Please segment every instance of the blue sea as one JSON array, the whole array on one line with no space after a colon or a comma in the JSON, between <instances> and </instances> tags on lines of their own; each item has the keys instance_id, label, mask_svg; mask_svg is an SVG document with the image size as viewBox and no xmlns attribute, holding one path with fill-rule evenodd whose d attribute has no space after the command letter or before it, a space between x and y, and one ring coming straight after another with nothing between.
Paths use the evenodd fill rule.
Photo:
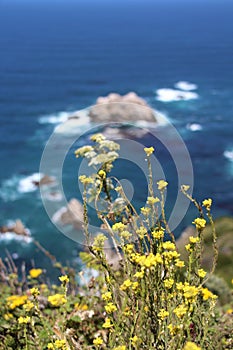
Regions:
<instances>
[{"instance_id":1,"label":"blue sea","mask_svg":"<svg viewBox=\"0 0 233 350\"><path fill-rule=\"evenodd\" d=\"M199 200L209 197L213 198L214 216L233 215L233 21L233 3L229 1L184 1L180 0L150 1L51 1L15 1L0 1L0 165L0 226L20 218L36 239L60 261L79 264L77 257L80 245L68 238L57 229L49 218L44 208L39 191L30 182L38 176L41 156L47 141L58 125L75 111L84 109L94 104L98 96L105 96L112 92L123 94L133 90L169 120L185 142L191 157L194 174L194 195ZM49 269L49 260L33 245L9 238L0 240L0 251L3 259L8 251L13 254L16 264L26 261L28 269L32 264ZM133 183L136 207L145 202L142 175L135 164L130 162L130 155L135 156L133 147L129 152L127 161L119 162L117 174ZM63 168L63 186L68 200L74 197L81 198L77 180L78 162L73 155L73 145ZM159 161L172 189L173 176L170 156L157 144L155 146ZM176 230L177 237L196 215L191 208ZM139 139L135 135L135 140L147 146L154 145L154 139L148 134ZM81 143L85 143L88 138L87 127ZM173 203L175 194L171 191L171 203ZM80 127L80 134L85 130ZM50 169L56 174L57 169Z\"/></svg>"}]
</instances>

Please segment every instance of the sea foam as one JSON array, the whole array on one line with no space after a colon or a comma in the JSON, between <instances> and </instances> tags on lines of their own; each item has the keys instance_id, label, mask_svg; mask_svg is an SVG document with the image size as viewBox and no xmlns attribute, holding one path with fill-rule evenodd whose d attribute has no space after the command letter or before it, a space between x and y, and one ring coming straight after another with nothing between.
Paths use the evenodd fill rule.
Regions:
<instances>
[{"instance_id":1,"label":"sea foam","mask_svg":"<svg viewBox=\"0 0 233 350\"><path fill-rule=\"evenodd\" d=\"M20 180L18 186L18 190L20 193L24 193L33 192L37 190L38 188L39 187L35 184L38 183L40 181L43 175L39 173L35 173L31 175L24 178Z\"/></svg>"},{"instance_id":2,"label":"sea foam","mask_svg":"<svg viewBox=\"0 0 233 350\"><path fill-rule=\"evenodd\" d=\"M196 90L198 87L197 85L186 81L181 81L177 82L174 86L176 86L174 87L181 90L186 91Z\"/></svg>"},{"instance_id":3,"label":"sea foam","mask_svg":"<svg viewBox=\"0 0 233 350\"><path fill-rule=\"evenodd\" d=\"M62 111L64 112L58 112L58 113L41 116L39 119L39 123L42 124L59 124L64 122L68 120L68 118L74 113L68 112Z\"/></svg>"},{"instance_id":4,"label":"sea foam","mask_svg":"<svg viewBox=\"0 0 233 350\"><path fill-rule=\"evenodd\" d=\"M156 92L157 96L156 97L157 100L163 102L184 101L195 99L199 99L199 95L195 92L178 90L174 89L167 88L163 88L161 89L157 89Z\"/></svg>"},{"instance_id":5,"label":"sea foam","mask_svg":"<svg viewBox=\"0 0 233 350\"><path fill-rule=\"evenodd\" d=\"M3 234L0 233L0 241L9 242L13 241L13 240L21 243L25 243L28 244L32 242L33 241L32 237L25 236L14 234L16 233L11 232L7 232Z\"/></svg>"},{"instance_id":6,"label":"sea foam","mask_svg":"<svg viewBox=\"0 0 233 350\"><path fill-rule=\"evenodd\" d=\"M225 150L223 154L224 156L224 157L233 162L233 150L227 150L226 151Z\"/></svg>"},{"instance_id":7,"label":"sea foam","mask_svg":"<svg viewBox=\"0 0 233 350\"><path fill-rule=\"evenodd\" d=\"M203 129L201 125L197 123L190 123L192 124L187 124L186 127L188 130L192 131L196 132L194 131L199 131Z\"/></svg>"}]
</instances>

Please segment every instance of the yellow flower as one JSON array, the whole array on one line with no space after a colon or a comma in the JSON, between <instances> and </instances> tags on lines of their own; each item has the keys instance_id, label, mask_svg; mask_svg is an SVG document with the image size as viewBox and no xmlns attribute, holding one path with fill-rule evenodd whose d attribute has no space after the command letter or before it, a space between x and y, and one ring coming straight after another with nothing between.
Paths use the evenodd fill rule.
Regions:
<instances>
[{"instance_id":1,"label":"yellow flower","mask_svg":"<svg viewBox=\"0 0 233 350\"><path fill-rule=\"evenodd\" d=\"M56 295L52 295L48 297L48 299L49 303L53 306L58 307L66 303L67 301L67 299L66 299L64 294L54 294Z\"/></svg>"},{"instance_id":2,"label":"yellow flower","mask_svg":"<svg viewBox=\"0 0 233 350\"><path fill-rule=\"evenodd\" d=\"M187 299L193 299L197 296L199 291L197 287L188 285L187 284L183 287L184 297Z\"/></svg>"},{"instance_id":3,"label":"yellow flower","mask_svg":"<svg viewBox=\"0 0 233 350\"><path fill-rule=\"evenodd\" d=\"M79 176L79 180L82 184L86 185L89 184L94 183L94 179L90 178L92 177L88 177L85 175L81 175Z\"/></svg>"},{"instance_id":4,"label":"yellow flower","mask_svg":"<svg viewBox=\"0 0 233 350\"><path fill-rule=\"evenodd\" d=\"M126 228L124 224L121 222L117 222L119 223L115 223L112 227L112 230L115 231L120 231L120 232L124 230Z\"/></svg>"},{"instance_id":5,"label":"yellow flower","mask_svg":"<svg viewBox=\"0 0 233 350\"><path fill-rule=\"evenodd\" d=\"M36 278L40 276L43 272L43 270L39 268L35 269L31 269L29 272L31 278Z\"/></svg>"},{"instance_id":6,"label":"yellow flower","mask_svg":"<svg viewBox=\"0 0 233 350\"><path fill-rule=\"evenodd\" d=\"M28 324L30 321L30 317L28 316L24 317L20 316L18 319L18 323L21 324Z\"/></svg>"},{"instance_id":7,"label":"yellow flower","mask_svg":"<svg viewBox=\"0 0 233 350\"><path fill-rule=\"evenodd\" d=\"M89 138L93 141L99 143L102 141L104 141L106 138L103 134L99 133L95 134L94 134Z\"/></svg>"},{"instance_id":8,"label":"yellow flower","mask_svg":"<svg viewBox=\"0 0 233 350\"><path fill-rule=\"evenodd\" d=\"M201 290L204 302L205 301L209 299L217 299L217 296L212 293L211 291L206 288L202 288Z\"/></svg>"},{"instance_id":9,"label":"yellow flower","mask_svg":"<svg viewBox=\"0 0 233 350\"><path fill-rule=\"evenodd\" d=\"M69 277L66 275L62 275L64 276L60 276L59 279L64 285L68 283L69 281Z\"/></svg>"},{"instance_id":10,"label":"yellow flower","mask_svg":"<svg viewBox=\"0 0 233 350\"><path fill-rule=\"evenodd\" d=\"M162 244L163 249L170 250L175 250L176 248L175 244L169 241L167 241Z\"/></svg>"},{"instance_id":11,"label":"yellow flower","mask_svg":"<svg viewBox=\"0 0 233 350\"><path fill-rule=\"evenodd\" d=\"M194 343L192 342L187 342L182 350L201 350L201 348Z\"/></svg>"},{"instance_id":12,"label":"yellow flower","mask_svg":"<svg viewBox=\"0 0 233 350\"><path fill-rule=\"evenodd\" d=\"M141 239L143 239L147 232L146 228L142 226L140 228L136 230L136 232Z\"/></svg>"},{"instance_id":13,"label":"yellow flower","mask_svg":"<svg viewBox=\"0 0 233 350\"><path fill-rule=\"evenodd\" d=\"M113 350L126 350L126 346L124 344L123 346L119 346L114 348Z\"/></svg>"},{"instance_id":14,"label":"yellow flower","mask_svg":"<svg viewBox=\"0 0 233 350\"><path fill-rule=\"evenodd\" d=\"M110 314L111 313L116 311L117 309L117 307L111 302L109 302L106 306L105 304L105 308L106 312Z\"/></svg>"},{"instance_id":15,"label":"yellow flower","mask_svg":"<svg viewBox=\"0 0 233 350\"><path fill-rule=\"evenodd\" d=\"M196 229L201 230L205 228L206 224L206 220L202 218L197 218L191 223L195 224L196 228Z\"/></svg>"},{"instance_id":16,"label":"yellow flower","mask_svg":"<svg viewBox=\"0 0 233 350\"><path fill-rule=\"evenodd\" d=\"M48 343L47 348L47 349L52 350L54 350L55 349L53 344L52 343Z\"/></svg>"},{"instance_id":17,"label":"yellow flower","mask_svg":"<svg viewBox=\"0 0 233 350\"><path fill-rule=\"evenodd\" d=\"M164 237L164 231L162 229L158 229L156 230L152 230L152 232L151 232L153 237L156 239L160 239Z\"/></svg>"},{"instance_id":18,"label":"yellow flower","mask_svg":"<svg viewBox=\"0 0 233 350\"><path fill-rule=\"evenodd\" d=\"M131 254L133 251L134 245L132 244L127 244L124 248L125 252L129 254Z\"/></svg>"},{"instance_id":19,"label":"yellow flower","mask_svg":"<svg viewBox=\"0 0 233 350\"><path fill-rule=\"evenodd\" d=\"M35 297L37 297L40 293L38 289L39 288L34 287L30 289L30 293Z\"/></svg>"},{"instance_id":20,"label":"yellow flower","mask_svg":"<svg viewBox=\"0 0 233 350\"><path fill-rule=\"evenodd\" d=\"M27 301L27 303L23 305L23 307L27 313L28 312L34 307L34 305L31 301Z\"/></svg>"},{"instance_id":21,"label":"yellow flower","mask_svg":"<svg viewBox=\"0 0 233 350\"><path fill-rule=\"evenodd\" d=\"M182 318L187 312L188 310L186 306L181 304L181 305L175 308L173 312L175 313L178 318Z\"/></svg>"},{"instance_id":22,"label":"yellow flower","mask_svg":"<svg viewBox=\"0 0 233 350\"><path fill-rule=\"evenodd\" d=\"M139 284L137 281L135 282L133 282L132 285L132 289L135 290L138 288Z\"/></svg>"},{"instance_id":23,"label":"yellow flower","mask_svg":"<svg viewBox=\"0 0 233 350\"><path fill-rule=\"evenodd\" d=\"M198 275L200 278L204 278L205 277L207 272L202 269L198 269Z\"/></svg>"},{"instance_id":24,"label":"yellow flower","mask_svg":"<svg viewBox=\"0 0 233 350\"><path fill-rule=\"evenodd\" d=\"M124 291L128 289L132 284L133 283L129 280L131 279L127 279L127 281L126 279L120 287L120 290Z\"/></svg>"},{"instance_id":25,"label":"yellow flower","mask_svg":"<svg viewBox=\"0 0 233 350\"><path fill-rule=\"evenodd\" d=\"M13 310L14 309L17 307L21 306L21 305L25 304L28 298L27 296L12 295L7 298L7 306L11 309Z\"/></svg>"},{"instance_id":26,"label":"yellow flower","mask_svg":"<svg viewBox=\"0 0 233 350\"><path fill-rule=\"evenodd\" d=\"M87 146L89 145L78 148L80 149L75 150L75 154L78 159L79 156L83 156L81 157L85 156L85 154L89 152L94 151L94 148L91 146Z\"/></svg>"},{"instance_id":27,"label":"yellow flower","mask_svg":"<svg viewBox=\"0 0 233 350\"><path fill-rule=\"evenodd\" d=\"M141 209L141 213L146 216L150 214L151 208L147 207L142 207Z\"/></svg>"},{"instance_id":28,"label":"yellow flower","mask_svg":"<svg viewBox=\"0 0 233 350\"><path fill-rule=\"evenodd\" d=\"M212 203L212 199L210 198L208 199L203 200L202 205L208 210L210 210Z\"/></svg>"},{"instance_id":29,"label":"yellow flower","mask_svg":"<svg viewBox=\"0 0 233 350\"><path fill-rule=\"evenodd\" d=\"M168 279L165 279L164 282L165 288L170 289L171 289L174 283L174 279L170 279L172 278Z\"/></svg>"},{"instance_id":30,"label":"yellow flower","mask_svg":"<svg viewBox=\"0 0 233 350\"><path fill-rule=\"evenodd\" d=\"M193 250L193 248L190 244L186 244L185 247L186 250L190 252L194 251Z\"/></svg>"},{"instance_id":31,"label":"yellow flower","mask_svg":"<svg viewBox=\"0 0 233 350\"><path fill-rule=\"evenodd\" d=\"M180 268L184 267L185 265L184 261L177 259L175 263L175 267L176 266Z\"/></svg>"},{"instance_id":32,"label":"yellow flower","mask_svg":"<svg viewBox=\"0 0 233 350\"><path fill-rule=\"evenodd\" d=\"M66 341L64 340L56 340L55 343L55 349L68 350L68 347L66 345Z\"/></svg>"},{"instance_id":33,"label":"yellow flower","mask_svg":"<svg viewBox=\"0 0 233 350\"><path fill-rule=\"evenodd\" d=\"M143 270L136 272L134 275L134 277L139 278L143 278L144 274L144 270Z\"/></svg>"},{"instance_id":34,"label":"yellow flower","mask_svg":"<svg viewBox=\"0 0 233 350\"><path fill-rule=\"evenodd\" d=\"M103 294L102 293L102 298L104 301L108 301L112 299L112 295L111 292L107 292Z\"/></svg>"},{"instance_id":35,"label":"yellow flower","mask_svg":"<svg viewBox=\"0 0 233 350\"><path fill-rule=\"evenodd\" d=\"M132 235L132 234L125 230L121 232L120 233L120 237L123 239L128 240Z\"/></svg>"},{"instance_id":36,"label":"yellow flower","mask_svg":"<svg viewBox=\"0 0 233 350\"><path fill-rule=\"evenodd\" d=\"M233 314L233 309L229 309L225 312L228 314Z\"/></svg>"},{"instance_id":37,"label":"yellow flower","mask_svg":"<svg viewBox=\"0 0 233 350\"><path fill-rule=\"evenodd\" d=\"M140 338L135 335L134 337L130 338L131 341L133 346L135 347L137 345L141 342Z\"/></svg>"},{"instance_id":38,"label":"yellow flower","mask_svg":"<svg viewBox=\"0 0 233 350\"><path fill-rule=\"evenodd\" d=\"M160 201L158 197L150 197L150 195L147 199L147 204L152 205Z\"/></svg>"},{"instance_id":39,"label":"yellow flower","mask_svg":"<svg viewBox=\"0 0 233 350\"><path fill-rule=\"evenodd\" d=\"M111 324L111 320L108 318L106 318L104 324L103 323L103 328L109 328L113 327L113 324Z\"/></svg>"},{"instance_id":40,"label":"yellow flower","mask_svg":"<svg viewBox=\"0 0 233 350\"><path fill-rule=\"evenodd\" d=\"M94 339L93 342L94 345L102 345L103 343L103 339L99 337L98 337Z\"/></svg>"},{"instance_id":41,"label":"yellow flower","mask_svg":"<svg viewBox=\"0 0 233 350\"><path fill-rule=\"evenodd\" d=\"M188 191L190 187L189 185L182 185L181 188L184 192Z\"/></svg>"},{"instance_id":42,"label":"yellow flower","mask_svg":"<svg viewBox=\"0 0 233 350\"><path fill-rule=\"evenodd\" d=\"M13 315L10 313L5 313L7 314L3 314L5 315L3 316L6 321L11 320L9 319L13 318Z\"/></svg>"},{"instance_id":43,"label":"yellow flower","mask_svg":"<svg viewBox=\"0 0 233 350\"><path fill-rule=\"evenodd\" d=\"M160 313L159 311L158 316L161 320L163 320L167 317L169 316L169 312L164 309L160 309Z\"/></svg>"},{"instance_id":44,"label":"yellow flower","mask_svg":"<svg viewBox=\"0 0 233 350\"><path fill-rule=\"evenodd\" d=\"M147 156L149 157L154 151L154 147L148 147L150 148L145 147L144 150Z\"/></svg>"},{"instance_id":45,"label":"yellow flower","mask_svg":"<svg viewBox=\"0 0 233 350\"><path fill-rule=\"evenodd\" d=\"M189 238L190 243L194 243L192 244L199 243L200 242L200 238L199 237L195 237L191 236Z\"/></svg>"},{"instance_id":46,"label":"yellow flower","mask_svg":"<svg viewBox=\"0 0 233 350\"><path fill-rule=\"evenodd\" d=\"M162 191L167 187L168 183L164 180L160 180L157 182L158 188L158 190Z\"/></svg>"},{"instance_id":47,"label":"yellow flower","mask_svg":"<svg viewBox=\"0 0 233 350\"><path fill-rule=\"evenodd\" d=\"M104 170L100 170L98 173L99 176L103 179L107 178L106 177L106 172Z\"/></svg>"},{"instance_id":48,"label":"yellow flower","mask_svg":"<svg viewBox=\"0 0 233 350\"><path fill-rule=\"evenodd\" d=\"M170 333L172 336L178 334L181 328L181 326L179 326L170 324L166 327L169 329Z\"/></svg>"}]
</instances>

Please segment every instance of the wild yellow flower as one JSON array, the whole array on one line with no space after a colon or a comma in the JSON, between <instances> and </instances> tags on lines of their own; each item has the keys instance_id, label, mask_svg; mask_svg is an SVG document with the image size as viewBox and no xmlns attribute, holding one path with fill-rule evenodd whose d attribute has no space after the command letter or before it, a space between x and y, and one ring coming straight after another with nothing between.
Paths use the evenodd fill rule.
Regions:
<instances>
[{"instance_id":1,"label":"wild yellow flower","mask_svg":"<svg viewBox=\"0 0 233 350\"><path fill-rule=\"evenodd\" d=\"M120 232L120 237L123 239L127 240L133 235L126 230L123 230L125 231Z\"/></svg>"},{"instance_id":2,"label":"wild yellow flower","mask_svg":"<svg viewBox=\"0 0 233 350\"><path fill-rule=\"evenodd\" d=\"M201 290L204 302L205 301L209 299L217 299L217 296L213 294L210 290L206 288L202 288Z\"/></svg>"},{"instance_id":3,"label":"wild yellow flower","mask_svg":"<svg viewBox=\"0 0 233 350\"><path fill-rule=\"evenodd\" d=\"M10 313L5 313L7 314L3 314L5 315L3 316L6 321L11 320L9 319L13 318L13 315Z\"/></svg>"},{"instance_id":4,"label":"wild yellow flower","mask_svg":"<svg viewBox=\"0 0 233 350\"><path fill-rule=\"evenodd\" d=\"M96 251L102 251L104 244L104 243L107 239L107 237L103 234L102 233L98 234L94 239L93 244L93 249Z\"/></svg>"},{"instance_id":5,"label":"wild yellow flower","mask_svg":"<svg viewBox=\"0 0 233 350\"><path fill-rule=\"evenodd\" d=\"M180 306L176 307L173 311L178 318L181 318L187 313L188 309L186 306L181 304Z\"/></svg>"},{"instance_id":6,"label":"wild yellow flower","mask_svg":"<svg viewBox=\"0 0 233 350\"><path fill-rule=\"evenodd\" d=\"M165 288L170 289L171 289L174 283L174 279L170 278L171 279L166 279L164 280L164 284Z\"/></svg>"},{"instance_id":7,"label":"wild yellow flower","mask_svg":"<svg viewBox=\"0 0 233 350\"><path fill-rule=\"evenodd\" d=\"M212 199L210 198L208 199L203 200L202 205L208 210L210 210L212 203Z\"/></svg>"},{"instance_id":8,"label":"wild yellow flower","mask_svg":"<svg viewBox=\"0 0 233 350\"><path fill-rule=\"evenodd\" d=\"M20 316L18 319L18 323L21 324L28 324L30 321L30 317L28 316L24 317Z\"/></svg>"},{"instance_id":9,"label":"wild yellow flower","mask_svg":"<svg viewBox=\"0 0 233 350\"><path fill-rule=\"evenodd\" d=\"M185 285L181 282L177 282L179 283L176 283L176 289L179 291L183 290L184 286Z\"/></svg>"},{"instance_id":10,"label":"wild yellow flower","mask_svg":"<svg viewBox=\"0 0 233 350\"><path fill-rule=\"evenodd\" d=\"M189 239L190 243L194 243L192 244L199 243L200 242L200 238L198 237L190 236Z\"/></svg>"},{"instance_id":11,"label":"wild yellow flower","mask_svg":"<svg viewBox=\"0 0 233 350\"><path fill-rule=\"evenodd\" d=\"M181 329L181 326L173 325L174 324L170 324L166 327L168 328L170 333L172 336L178 334Z\"/></svg>"},{"instance_id":12,"label":"wild yellow flower","mask_svg":"<svg viewBox=\"0 0 233 350\"><path fill-rule=\"evenodd\" d=\"M158 197L154 197L150 196L147 198L147 203L148 205L152 205L160 201Z\"/></svg>"},{"instance_id":13,"label":"wild yellow flower","mask_svg":"<svg viewBox=\"0 0 233 350\"><path fill-rule=\"evenodd\" d=\"M133 244L127 244L124 248L125 252L129 254L131 254L133 252L134 246Z\"/></svg>"},{"instance_id":14,"label":"wild yellow flower","mask_svg":"<svg viewBox=\"0 0 233 350\"><path fill-rule=\"evenodd\" d=\"M169 312L164 309L160 309L160 313L159 311L158 316L161 320L163 320L167 317L169 316Z\"/></svg>"},{"instance_id":15,"label":"wild yellow flower","mask_svg":"<svg viewBox=\"0 0 233 350\"><path fill-rule=\"evenodd\" d=\"M102 298L104 301L108 301L112 299L112 293L111 292L107 292L103 294L102 293Z\"/></svg>"},{"instance_id":16,"label":"wild yellow flower","mask_svg":"<svg viewBox=\"0 0 233 350\"><path fill-rule=\"evenodd\" d=\"M106 172L104 170L100 170L98 173L99 176L103 179L107 178L106 177Z\"/></svg>"},{"instance_id":17,"label":"wild yellow flower","mask_svg":"<svg viewBox=\"0 0 233 350\"><path fill-rule=\"evenodd\" d=\"M135 335L134 337L130 338L131 342L134 347L140 343L141 341L139 337Z\"/></svg>"},{"instance_id":18,"label":"wild yellow flower","mask_svg":"<svg viewBox=\"0 0 233 350\"><path fill-rule=\"evenodd\" d=\"M206 224L206 220L202 218L197 218L191 223L195 224L196 228L196 229L201 230L205 228Z\"/></svg>"},{"instance_id":19,"label":"wild yellow flower","mask_svg":"<svg viewBox=\"0 0 233 350\"><path fill-rule=\"evenodd\" d=\"M35 279L39 277L43 272L43 270L39 268L36 269L34 268L29 271L30 277Z\"/></svg>"},{"instance_id":20,"label":"wild yellow flower","mask_svg":"<svg viewBox=\"0 0 233 350\"><path fill-rule=\"evenodd\" d=\"M180 268L184 267L185 265L184 261L177 259L175 263L175 267L176 266Z\"/></svg>"},{"instance_id":21,"label":"wild yellow flower","mask_svg":"<svg viewBox=\"0 0 233 350\"><path fill-rule=\"evenodd\" d=\"M148 147L150 148L145 147L144 150L148 158L154 151L154 147Z\"/></svg>"},{"instance_id":22,"label":"wild yellow flower","mask_svg":"<svg viewBox=\"0 0 233 350\"><path fill-rule=\"evenodd\" d=\"M163 191L167 186L168 184L169 183L164 180L159 180L157 183L158 190Z\"/></svg>"},{"instance_id":23,"label":"wild yellow flower","mask_svg":"<svg viewBox=\"0 0 233 350\"><path fill-rule=\"evenodd\" d=\"M66 299L64 294L58 294L60 293L53 295L52 295L48 297L48 299L49 303L53 306L58 307L66 303L67 301L67 299Z\"/></svg>"},{"instance_id":24,"label":"wild yellow flower","mask_svg":"<svg viewBox=\"0 0 233 350\"><path fill-rule=\"evenodd\" d=\"M136 232L141 239L143 239L147 232L147 229L145 227L141 226L140 225L139 229L136 230Z\"/></svg>"},{"instance_id":25,"label":"wild yellow flower","mask_svg":"<svg viewBox=\"0 0 233 350\"><path fill-rule=\"evenodd\" d=\"M13 310L14 309L17 307L21 306L21 305L25 304L26 300L27 302L28 297L23 295L24 296L16 295L12 295L7 298L7 306L11 309Z\"/></svg>"},{"instance_id":26,"label":"wild yellow flower","mask_svg":"<svg viewBox=\"0 0 233 350\"><path fill-rule=\"evenodd\" d=\"M94 148L91 146L87 145L85 146L78 148L80 149L75 150L75 154L77 159L79 156L83 156L81 157L85 156L85 154L89 152L94 151Z\"/></svg>"},{"instance_id":27,"label":"wild yellow flower","mask_svg":"<svg viewBox=\"0 0 233 350\"><path fill-rule=\"evenodd\" d=\"M192 244L186 244L185 247L186 250L190 252L192 252L194 248L190 245Z\"/></svg>"},{"instance_id":28,"label":"wild yellow flower","mask_svg":"<svg viewBox=\"0 0 233 350\"><path fill-rule=\"evenodd\" d=\"M88 177L85 175L81 175L79 176L79 180L82 184L86 185L89 184L94 183L94 179L90 177Z\"/></svg>"},{"instance_id":29,"label":"wild yellow flower","mask_svg":"<svg viewBox=\"0 0 233 350\"><path fill-rule=\"evenodd\" d=\"M190 187L189 185L182 185L181 188L184 192L188 191Z\"/></svg>"},{"instance_id":30,"label":"wild yellow flower","mask_svg":"<svg viewBox=\"0 0 233 350\"><path fill-rule=\"evenodd\" d=\"M59 279L63 284L67 284L69 281L69 277L66 275L62 275L64 276L60 276Z\"/></svg>"},{"instance_id":31,"label":"wild yellow flower","mask_svg":"<svg viewBox=\"0 0 233 350\"><path fill-rule=\"evenodd\" d=\"M94 345L102 345L103 343L103 339L99 337L98 337L94 339L93 342Z\"/></svg>"},{"instance_id":32,"label":"wild yellow flower","mask_svg":"<svg viewBox=\"0 0 233 350\"><path fill-rule=\"evenodd\" d=\"M105 308L106 312L110 314L111 313L115 312L117 309L117 307L111 302L109 302L106 306L105 304Z\"/></svg>"},{"instance_id":33,"label":"wild yellow flower","mask_svg":"<svg viewBox=\"0 0 233 350\"><path fill-rule=\"evenodd\" d=\"M124 230L126 227L122 222L117 222L119 223L115 223L112 227L112 230L115 231L120 231L120 232Z\"/></svg>"},{"instance_id":34,"label":"wild yellow flower","mask_svg":"<svg viewBox=\"0 0 233 350\"><path fill-rule=\"evenodd\" d=\"M132 289L135 290L138 288L139 284L137 281L135 282L133 282L132 285Z\"/></svg>"},{"instance_id":35,"label":"wild yellow flower","mask_svg":"<svg viewBox=\"0 0 233 350\"><path fill-rule=\"evenodd\" d=\"M169 241L167 241L162 244L163 249L170 250L175 250L176 248L175 244Z\"/></svg>"},{"instance_id":36,"label":"wild yellow flower","mask_svg":"<svg viewBox=\"0 0 233 350\"><path fill-rule=\"evenodd\" d=\"M147 207L143 207L139 210L141 210L141 213L145 216L149 215L151 210L151 208Z\"/></svg>"},{"instance_id":37,"label":"wild yellow flower","mask_svg":"<svg viewBox=\"0 0 233 350\"><path fill-rule=\"evenodd\" d=\"M227 310L226 313L229 314L233 314L233 308L232 310L231 308Z\"/></svg>"},{"instance_id":38,"label":"wild yellow flower","mask_svg":"<svg viewBox=\"0 0 233 350\"><path fill-rule=\"evenodd\" d=\"M89 138L93 141L99 143L102 141L104 141L106 138L103 134L99 133L95 134L94 134Z\"/></svg>"},{"instance_id":39,"label":"wild yellow flower","mask_svg":"<svg viewBox=\"0 0 233 350\"><path fill-rule=\"evenodd\" d=\"M28 312L33 308L34 308L34 305L31 301L27 301L27 303L23 305L23 307L27 313Z\"/></svg>"},{"instance_id":40,"label":"wild yellow flower","mask_svg":"<svg viewBox=\"0 0 233 350\"><path fill-rule=\"evenodd\" d=\"M197 274L198 272L198 276L201 278L204 278L206 276L207 272L202 269L198 269Z\"/></svg>"},{"instance_id":41,"label":"wild yellow flower","mask_svg":"<svg viewBox=\"0 0 233 350\"><path fill-rule=\"evenodd\" d=\"M136 272L134 275L134 277L139 278L143 278L144 274L144 270L143 270Z\"/></svg>"},{"instance_id":42,"label":"wild yellow flower","mask_svg":"<svg viewBox=\"0 0 233 350\"><path fill-rule=\"evenodd\" d=\"M156 230L152 230L151 235L152 233L152 236L156 239L160 239L164 237L164 231L162 229L158 229Z\"/></svg>"},{"instance_id":43,"label":"wild yellow flower","mask_svg":"<svg viewBox=\"0 0 233 350\"><path fill-rule=\"evenodd\" d=\"M88 305L87 304L75 303L74 308L75 306L75 310L80 311L84 311L88 310Z\"/></svg>"},{"instance_id":44,"label":"wild yellow flower","mask_svg":"<svg viewBox=\"0 0 233 350\"><path fill-rule=\"evenodd\" d=\"M127 281L126 279L120 287L120 290L124 291L128 289L132 284L133 283L129 280L131 279L127 279Z\"/></svg>"},{"instance_id":45,"label":"wild yellow flower","mask_svg":"<svg viewBox=\"0 0 233 350\"><path fill-rule=\"evenodd\" d=\"M111 322L110 318L106 318L104 324L103 323L103 328L109 328L113 327L113 323L112 325Z\"/></svg>"},{"instance_id":46,"label":"wild yellow flower","mask_svg":"<svg viewBox=\"0 0 233 350\"><path fill-rule=\"evenodd\" d=\"M55 348L56 350L59 349L64 350L68 350L68 347L66 345L66 341L64 340L56 340L55 343Z\"/></svg>"},{"instance_id":47,"label":"wild yellow flower","mask_svg":"<svg viewBox=\"0 0 233 350\"><path fill-rule=\"evenodd\" d=\"M30 289L30 293L35 297L38 297L36 296L40 295L39 289L35 287L34 287Z\"/></svg>"},{"instance_id":48,"label":"wild yellow flower","mask_svg":"<svg viewBox=\"0 0 233 350\"><path fill-rule=\"evenodd\" d=\"M146 268L150 268L155 266L158 263L162 263L162 259L160 254L158 252L155 256L153 253L150 253L150 254L146 256L144 255L138 256L138 258L136 260L140 265Z\"/></svg>"},{"instance_id":49,"label":"wild yellow flower","mask_svg":"<svg viewBox=\"0 0 233 350\"><path fill-rule=\"evenodd\" d=\"M188 285L187 283L183 288L184 296L185 298L189 300L190 299L196 299L194 298L198 295L199 291L197 287Z\"/></svg>"},{"instance_id":50,"label":"wild yellow flower","mask_svg":"<svg viewBox=\"0 0 233 350\"><path fill-rule=\"evenodd\" d=\"M120 346L118 346L113 349L114 350L126 350L126 346L124 345Z\"/></svg>"},{"instance_id":51,"label":"wild yellow flower","mask_svg":"<svg viewBox=\"0 0 233 350\"><path fill-rule=\"evenodd\" d=\"M187 342L182 350L200 350L202 349L193 342Z\"/></svg>"},{"instance_id":52,"label":"wild yellow flower","mask_svg":"<svg viewBox=\"0 0 233 350\"><path fill-rule=\"evenodd\" d=\"M170 262L174 259L178 259L180 256L180 254L176 251L166 251L162 253L163 257L165 258L165 262L166 264Z\"/></svg>"}]
</instances>

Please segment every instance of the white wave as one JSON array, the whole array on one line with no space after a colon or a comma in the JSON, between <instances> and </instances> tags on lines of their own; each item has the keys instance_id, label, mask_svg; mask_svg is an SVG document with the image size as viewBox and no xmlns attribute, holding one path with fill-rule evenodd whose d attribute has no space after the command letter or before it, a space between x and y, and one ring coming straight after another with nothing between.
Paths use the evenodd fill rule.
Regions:
<instances>
[{"instance_id":1,"label":"white wave","mask_svg":"<svg viewBox=\"0 0 233 350\"><path fill-rule=\"evenodd\" d=\"M187 124L186 127L188 130L192 131L196 132L194 131L199 131L203 129L201 125L197 123L193 123L191 124Z\"/></svg>"},{"instance_id":2,"label":"white wave","mask_svg":"<svg viewBox=\"0 0 233 350\"><path fill-rule=\"evenodd\" d=\"M227 150L226 151L225 150L223 154L224 156L224 157L233 162L233 150Z\"/></svg>"},{"instance_id":3,"label":"white wave","mask_svg":"<svg viewBox=\"0 0 233 350\"><path fill-rule=\"evenodd\" d=\"M181 90L186 91L196 90L198 87L197 85L186 81L181 81L177 82L174 86L176 86L174 87Z\"/></svg>"},{"instance_id":4,"label":"white wave","mask_svg":"<svg viewBox=\"0 0 233 350\"><path fill-rule=\"evenodd\" d=\"M88 115L88 109L84 109L86 110L79 111L75 113L70 113L69 118L64 122L55 127L54 133L68 134L76 134L84 131L89 129L90 125L90 119Z\"/></svg>"},{"instance_id":5,"label":"white wave","mask_svg":"<svg viewBox=\"0 0 233 350\"><path fill-rule=\"evenodd\" d=\"M12 232L7 232L3 234L1 232L0 235L0 241L10 242L14 240L19 242L28 244L32 242L33 241L32 237L24 236L19 235Z\"/></svg>"},{"instance_id":6,"label":"white wave","mask_svg":"<svg viewBox=\"0 0 233 350\"><path fill-rule=\"evenodd\" d=\"M198 99L199 97L199 95L195 92L178 90L165 88L160 89L156 90L157 95L156 98L158 101L165 102L181 101L185 101L193 99Z\"/></svg>"},{"instance_id":7,"label":"white wave","mask_svg":"<svg viewBox=\"0 0 233 350\"><path fill-rule=\"evenodd\" d=\"M0 198L1 198L5 201L13 201L19 199L22 195L24 193L28 193L36 191L38 188L36 185L37 182L40 181L41 177L43 177L43 174L35 173L24 178L22 175L14 175L10 178L3 181L2 182L0 188Z\"/></svg>"},{"instance_id":8,"label":"white wave","mask_svg":"<svg viewBox=\"0 0 233 350\"><path fill-rule=\"evenodd\" d=\"M38 188L39 187L35 184L38 183L40 181L43 175L39 173L35 173L31 175L24 178L19 181L18 187L18 191L21 193L26 193L36 191Z\"/></svg>"},{"instance_id":9,"label":"white wave","mask_svg":"<svg viewBox=\"0 0 233 350\"><path fill-rule=\"evenodd\" d=\"M62 111L64 112L58 112L58 113L41 116L39 119L39 123L42 124L59 124L64 122L67 121L70 116L74 114L75 113L68 112Z\"/></svg>"}]
</instances>

